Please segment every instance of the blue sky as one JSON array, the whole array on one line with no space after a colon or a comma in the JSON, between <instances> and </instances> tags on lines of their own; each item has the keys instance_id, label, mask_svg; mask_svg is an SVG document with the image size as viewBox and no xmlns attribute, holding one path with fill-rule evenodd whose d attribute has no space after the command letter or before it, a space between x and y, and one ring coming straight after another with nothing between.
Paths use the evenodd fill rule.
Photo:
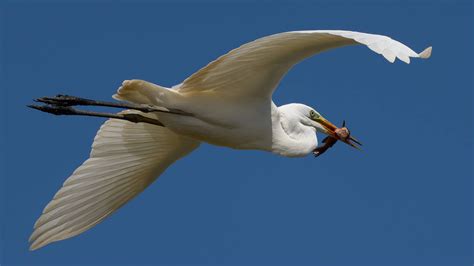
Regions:
<instances>
[{"instance_id":1,"label":"blue sky","mask_svg":"<svg viewBox=\"0 0 474 266\"><path fill-rule=\"evenodd\" d=\"M472 265L472 219L473 53L473 9L471 1L407 1L239 2L229 3L207 2L90 2L21 1L1 3L1 140L2 264L126 264L151 263L157 265L264 265ZM258 151L236 151L207 144L174 165L151 187L107 220L80 236L48 246L35 252L28 251L27 239L40 212L70 173L87 158L93 137L103 120L78 117L54 117L25 108L32 98L60 93L107 100L124 79L138 78L169 86L176 84L218 56L244 43L269 34L300 29L343 29L385 34L401 41L418 51L433 44L433 56L429 61L413 60L409 66L399 62L392 64L363 47L349 47L324 53L299 64L285 78L274 96L276 104L300 102L313 106L334 123L346 118L353 133L365 144L363 153L339 144L319 158L289 159Z\"/></svg>"}]
</instances>

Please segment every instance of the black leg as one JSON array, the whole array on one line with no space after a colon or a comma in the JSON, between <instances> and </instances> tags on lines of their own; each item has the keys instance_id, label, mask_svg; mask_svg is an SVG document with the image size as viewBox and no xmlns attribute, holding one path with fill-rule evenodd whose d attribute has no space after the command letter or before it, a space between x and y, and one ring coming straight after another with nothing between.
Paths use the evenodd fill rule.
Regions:
<instances>
[{"instance_id":1,"label":"black leg","mask_svg":"<svg viewBox=\"0 0 474 266\"><path fill-rule=\"evenodd\" d=\"M64 107L75 106L100 106L117 108L138 110L145 113L152 112L161 112L175 114L179 115L192 116L192 114L185 112L181 110L162 107L150 105L119 102L113 102L99 101L65 95L58 95L54 97L42 97L34 100L46 104L53 106L60 106Z\"/></svg>"},{"instance_id":2,"label":"black leg","mask_svg":"<svg viewBox=\"0 0 474 266\"><path fill-rule=\"evenodd\" d=\"M105 113L79 110L75 109L70 106L50 105L45 105L41 106L37 105L28 105L28 107L38 110L56 115L72 115L89 116L109 118L120 119L125 120L136 123L141 123L139 122L146 123L156 125L164 127L164 125L159 120L150 118L139 114L133 113L125 114Z\"/></svg>"}]
</instances>

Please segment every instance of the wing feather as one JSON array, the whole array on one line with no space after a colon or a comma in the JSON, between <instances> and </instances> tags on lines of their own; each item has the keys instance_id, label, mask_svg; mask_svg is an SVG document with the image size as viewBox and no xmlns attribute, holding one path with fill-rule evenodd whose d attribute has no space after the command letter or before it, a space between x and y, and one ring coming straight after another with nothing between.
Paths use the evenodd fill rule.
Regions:
<instances>
[{"instance_id":1,"label":"wing feather","mask_svg":"<svg viewBox=\"0 0 474 266\"><path fill-rule=\"evenodd\" d=\"M178 91L184 94L188 93L205 92L217 93L234 97L248 98L261 97L270 97L282 78L293 65L308 57L327 50L348 45L363 44L376 53L380 54L390 62L394 62L397 58L406 63L410 63L410 57L428 58L431 53L431 46L419 54L403 44L386 36L351 31L331 30L322 30L318 31L298 31L281 33L261 38L243 45L220 57L186 79L182 84L175 86Z\"/></svg>"},{"instance_id":2,"label":"wing feather","mask_svg":"<svg viewBox=\"0 0 474 266\"><path fill-rule=\"evenodd\" d=\"M90 156L64 183L62 188L55 195L53 199L45 208L34 226L34 231L30 237L31 249L37 249L52 242L62 240L79 234L94 226L141 192L150 184L173 162L195 149L200 144L196 141L177 135L165 128L142 123L136 124L121 120L111 119L103 124L95 137Z\"/></svg>"}]
</instances>

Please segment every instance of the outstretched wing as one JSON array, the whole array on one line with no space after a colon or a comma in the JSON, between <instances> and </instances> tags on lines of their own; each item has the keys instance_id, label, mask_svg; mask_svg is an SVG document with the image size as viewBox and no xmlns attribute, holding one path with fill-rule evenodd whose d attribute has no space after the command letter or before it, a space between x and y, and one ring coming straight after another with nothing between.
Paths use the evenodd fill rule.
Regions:
<instances>
[{"instance_id":1,"label":"outstretched wing","mask_svg":"<svg viewBox=\"0 0 474 266\"><path fill-rule=\"evenodd\" d=\"M65 182L62 187L46 207L34 226L34 231L30 238L31 245L30 249L35 250L52 242L70 238L87 230L103 220L150 185L169 165L198 147L199 142L178 135L165 128L143 123L137 124L122 120L110 119L102 125L95 138L90 156Z\"/></svg>"},{"instance_id":2,"label":"outstretched wing","mask_svg":"<svg viewBox=\"0 0 474 266\"><path fill-rule=\"evenodd\" d=\"M431 46L419 54L403 44L386 36L349 31L331 30L323 30L319 31L301 31L287 32L264 37L243 45L220 57L189 77L181 84L175 87L181 93L206 92L212 92L235 97L270 97L281 79L292 66L304 59L323 51L347 45L362 44L367 46L373 51L384 56L388 61L393 62L398 58L406 63L410 63L410 57L421 58L428 58L431 53Z\"/></svg>"}]
</instances>

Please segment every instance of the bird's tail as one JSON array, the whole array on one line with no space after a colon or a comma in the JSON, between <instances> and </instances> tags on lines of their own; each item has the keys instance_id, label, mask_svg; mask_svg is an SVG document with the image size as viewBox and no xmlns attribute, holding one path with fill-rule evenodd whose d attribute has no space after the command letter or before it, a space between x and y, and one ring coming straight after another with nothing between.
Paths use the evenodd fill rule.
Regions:
<instances>
[{"instance_id":1,"label":"bird's tail","mask_svg":"<svg viewBox=\"0 0 474 266\"><path fill-rule=\"evenodd\" d=\"M126 80L122 82L122 86L118 88L117 93L113 95L113 98L117 100L126 101L132 102L140 104L151 104L159 106L171 108L173 104L173 99L178 96L176 92L168 88L157 85L153 83L142 80Z\"/></svg>"}]
</instances>

